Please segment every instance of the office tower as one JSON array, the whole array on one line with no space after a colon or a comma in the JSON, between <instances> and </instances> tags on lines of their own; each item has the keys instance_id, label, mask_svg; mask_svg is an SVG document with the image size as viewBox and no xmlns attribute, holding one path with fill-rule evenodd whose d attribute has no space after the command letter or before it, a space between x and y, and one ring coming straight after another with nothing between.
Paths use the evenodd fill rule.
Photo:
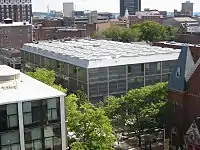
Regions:
<instances>
[{"instance_id":1,"label":"office tower","mask_svg":"<svg viewBox=\"0 0 200 150\"><path fill-rule=\"evenodd\" d=\"M189 2L191 1L187 1L183 3L182 4L182 8L181 12L186 15L189 16L193 16L193 3Z\"/></svg>"},{"instance_id":2,"label":"office tower","mask_svg":"<svg viewBox=\"0 0 200 150\"><path fill-rule=\"evenodd\" d=\"M125 13L125 10L128 9L129 14L132 15L136 13L134 12L141 11L141 0L120 0L120 16L123 17Z\"/></svg>"},{"instance_id":3,"label":"office tower","mask_svg":"<svg viewBox=\"0 0 200 150\"><path fill-rule=\"evenodd\" d=\"M0 22L1 22L5 19L9 18L13 20L14 22L31 21L32 13L32 5L31 0L1 0L0 3Z\"/></svg>"},{"instance_id":4,"label":"office tower","mask_svg":"<svg viewBox=\"0 0 200 150\"><path fill-rule=\"evenodd\" d=\"M73 15L74 7L74 3L72 2L64 2L63 5L63 16L66 17L72 17Z\"/></svg>"}]
</instances>

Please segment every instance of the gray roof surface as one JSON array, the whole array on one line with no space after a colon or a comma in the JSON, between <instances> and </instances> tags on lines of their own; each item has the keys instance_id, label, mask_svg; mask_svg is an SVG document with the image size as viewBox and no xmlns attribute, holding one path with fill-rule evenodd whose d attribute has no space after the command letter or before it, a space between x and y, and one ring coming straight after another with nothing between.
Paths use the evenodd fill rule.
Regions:
<instances>
[{"instance_id":1,"label":"gray roof surface","mask_svg":"<svg viewBox=\"0 0 200 150\"><path fill-rule=\"evenodd\" d=\"M174 21L175 20L178 22L186 22L184 21L189 22L196 22L198 21L190 17L174 17Z\"/></svg>"},{"instance_id":2,"label":"gray roof surface","mask_svg":"<svg viewBox=\"0 0 200 150\"><path fill-rule=\"evenodd\" d=\"M176 66L173 71L169 82L168 84L168 88L171 89L178 91L185 91L183 90L187 89L187 84L186 86L187 78L188 76L194 67L195 65L193 58L191 54L191 52L188 46L183 46L178 59L176 65ZM180 75L178 78L177 75L178 67L180 70Z\"/></svg>"},{"instance_id":3,"label":"gray roof surface","mask_svg":"<svg viewBox=\"0 0 200 150\"><path fill-rule=\"evenodd\" d=\"M12 103L22 102L25 101L38 100L42 99L53 98L63 96L65 96L65 94L43 83L28 76L24 74L19 71L5 65L0 65L0 105ZM1 77L5 77L6 76L19 76L15 79L8 82L3 82L1 81ZM5 89L5 87L14 87L16 88Z\"/></svg>"},{"instance_id":4,"label":"gray roof surface","mask_svg":"<svg viewBox=\"0 0 200 150\"><path fill-rule=\"evenodd\" d=\"M94 40L78 39L80 40L62 41L50 41L52 42L44 41L39 41L39 43L28 43L23 45L22 50L41 55L61 61L72 64L82 67L87 68L94 68L112 66L131 64L135 64L153 62L162 61L175 60L179 57L180 49L164 48L148 45L137 43L125 43L112 41L102 40Z\"/></svg>"}]
</instances>

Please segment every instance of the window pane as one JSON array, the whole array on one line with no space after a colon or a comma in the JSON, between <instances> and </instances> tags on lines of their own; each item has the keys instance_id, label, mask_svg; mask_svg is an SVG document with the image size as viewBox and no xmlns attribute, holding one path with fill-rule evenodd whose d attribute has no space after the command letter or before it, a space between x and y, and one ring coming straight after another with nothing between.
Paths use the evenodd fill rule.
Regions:
<instances>
[{"instance_id":1,"label":"window pane","mask_svg":"<svg viewBox=\"0 0 200 150\"><path fill-rule=\"evenodd\" d=\"M25 149L28 150L32 150L33 148L32 143L26 143L25 145Z\"/></svg>"},{"instance_id":2,"label":"window pane","mask_svg":"<svg viewBox=\"0 0 200 150\"><path fill-rule=\"evenodd\" d=\"M32 118L33 116L32 120L34 123L39 122L40 122L41 112L40 111L40 107L34 107L36 108L32 108Z\"/></svg>"},{"instance_id":3,"label":"window pane","mask_svg":"<svg viewBox=\"0 0 200 150\"><path fill-rule=\"evenodd\" d=\"M12 133L7 133L2 135L1 138L1 143L2 145L6 145L16 143L20 142L19 141L19 136L18 132L10 132Z\"/></svg>"},{"instance_id":4,"label":"window pane","mask_svg":"<svg viewBox=\"0 0 200 150\"><path fill-rule=\"evenodd\" d=\"M14 127L18 126L18 119L17 115L11 115L13 116L8 116L7 122L8 120L9 124L8 122L9 127Z\"/></svg>"},{"instance_id":5,"label":"window pane","mask_svg":"<svg viewBox=\"0 0 200 150\"><path fill-rule=\"evenodd\" d=\"M52 138L46 138L45 141L45 149L53 149L53 142Z\"/></svg>"},{"instance_id":6,"label":"window pane","mask_svg":"<svg viewBox=\"0 0 200 150\"><path fill-rule=\"evenodd\" d=\"M57 118L57 109L52 109L48 110L48 120L56 120Z\"/></svg>"},{"instance_id":7,"label":"window pane","mask_svg":"<svg viewBox=\"0 0 200 150\"><path fill-rule=\"evenodd\" d=\"M24 125L32 124L32 114L30 113L24 113Z\"/></svg>"},{"instance_id":8,"label":"window pane","mask_svg":"<svg viewBox=\"0 0 200 150\"><path fill-rule=\"evenodd\" d=\"M32 138L31 135L31 131L29 130L25 130L24 137L25 137L25 141L29 142L29 140L30 142Z\"/></svg>"},{"instance_id":9,"label":"window pane","mask_svg":"<svg viewBox=\"0 0 200 150\"><path fill-rule=\"evenodd\" d=\"M31 133L32 139L33 140L41 138L41 129L39 128L36 128L32 129Z\"/></svg>"},{"instance_id":10,"label":"window pane","mask_svg":"<svg viewBox=\"0 0 200 150\"><path fill-rule=\"evenodd\" d=\"M15 144L11 146L11 150L20 150L20 145L19 144Z\"/></svg>"},{"instance_id":11,"label":"window pane","mask_svg":"<svg viewBox=\"0 0 200 150\"><path fill-rule=\"evenodd\" d=\"M10 150L9 147L10 146L6 146L2 147L2 150Z\"/></svg>"},{"instance_id":12,"label":"window pane","mask_svg":"<svg viewBox=\"0 0 200 150\"><path fill-rule=\"evenodd\" d=\"M7 105L7 115L10 115L17 114L17 104L11 104Z\"/></svg>"},{"instance_id":13,"label":"window pane","mask_svg":"<svg viewBox=\"0 0 200 150\"><path fill-rule=\"evenodd\" d=\"M53 132L53 128L50 126L46 127L44 129L44 137L52 137L54 135Z\"/></svg>"},{"instance_id":14,"label":"window pane","mask_svg":"<svg viewBox=\"0 0 200 150\"><path fill-rule=\"evenodd\" d=\"M34 143L34 150L42 150L42 144L41 140L35 140Z\"/></svg>"},{"instance_id":15,"label":"window pane","mask_svg":"<svg viewBox=\"0 0 200 150\"><path fill-rule=\"evenodd\" d=\"M23 112L31 112L31 102L24 102L23 105Z\"/></svg>"},{"instance_id":16,"label":"window pane","mask_svg":"<svg viewBox=\"0 0 200 150\"><path fill-rule=\"evenodd\" d=\"M53 140L54 145L54 149L57 150L61 150L62 149L61 146L61 138L54 137L53 139L54 141Z\"/></svg>"},{"instance_id":17,"label":"window pane","mask_svg":"<svg viewBox=\"0 0 200 150\"><path fill-rule=\"evenodd\" d=\"M52 99L54 98L50 99L47 100L47 105L48 109L54 108L58 108L56 107L57 105L57 99L56 98Z\"/></svg>"}]
</instances>

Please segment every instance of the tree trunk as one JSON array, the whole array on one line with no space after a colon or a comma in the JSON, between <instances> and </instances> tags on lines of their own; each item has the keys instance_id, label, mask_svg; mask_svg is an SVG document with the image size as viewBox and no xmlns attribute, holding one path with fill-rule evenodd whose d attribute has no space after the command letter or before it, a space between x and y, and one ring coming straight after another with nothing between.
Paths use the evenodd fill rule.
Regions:
<instances>
[{"instance_id":1,"label":"tree trunk","mask_svg":"<svg viewBox=\"0 0 200 150\"><path fill-rule=\"evenodd\" d=\"M149 146L149 150L152 150L151 142L150 140Z\"/></svg>"},{"instance_id":2,"label":"tree trunk","mask_svg":"<svg viewBox=\"0 0 200 150\"><path fill-rule=\"evenodd\" d=\"M141 139L141 135L139 133L138 137L139 143L139 147L141 147L142 143Z\"/></svg>"}]
</instances>

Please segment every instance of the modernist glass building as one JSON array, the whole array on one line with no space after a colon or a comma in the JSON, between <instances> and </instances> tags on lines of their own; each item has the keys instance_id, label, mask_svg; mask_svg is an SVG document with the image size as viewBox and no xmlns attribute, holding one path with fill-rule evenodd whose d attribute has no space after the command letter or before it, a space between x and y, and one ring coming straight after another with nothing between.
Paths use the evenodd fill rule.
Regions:
<instances>
[{"instance_id":1,"label":"modernist glass building","mask_svg":"<svg viewBox=\"0 0 200 150\"><path fill-rule=\"evenodd\" d=\"M66 150L66 140L65 117L65 107L64 102L65 94L54 89L44 84L21 73L17 70L11 68L7 66L0 65L0 149L3 150Z\"/></svg>"},{"instance_id":2,"label":"modernist glass building","mask_svg":"<svg viewBox=\"0 0 200 150\"><path fill-rule=\"evenodd\" d=\"M179 49L163 48L152 46L142 43L125 43L102 40L89 40L79 39L81 40L61 41L42 41L38 43L29 43L24 45L21 50L22 63L22 67L25 71L35 69L36 67L47 68L56 72L59 82L71 92L75 92L82 87L94 104L105 97L110 95L119 96L126 93L129 89L137 88L157 83L157 82L168 81L172 69L176 63L180 51Z\"/></svg>"}]
</instances>

